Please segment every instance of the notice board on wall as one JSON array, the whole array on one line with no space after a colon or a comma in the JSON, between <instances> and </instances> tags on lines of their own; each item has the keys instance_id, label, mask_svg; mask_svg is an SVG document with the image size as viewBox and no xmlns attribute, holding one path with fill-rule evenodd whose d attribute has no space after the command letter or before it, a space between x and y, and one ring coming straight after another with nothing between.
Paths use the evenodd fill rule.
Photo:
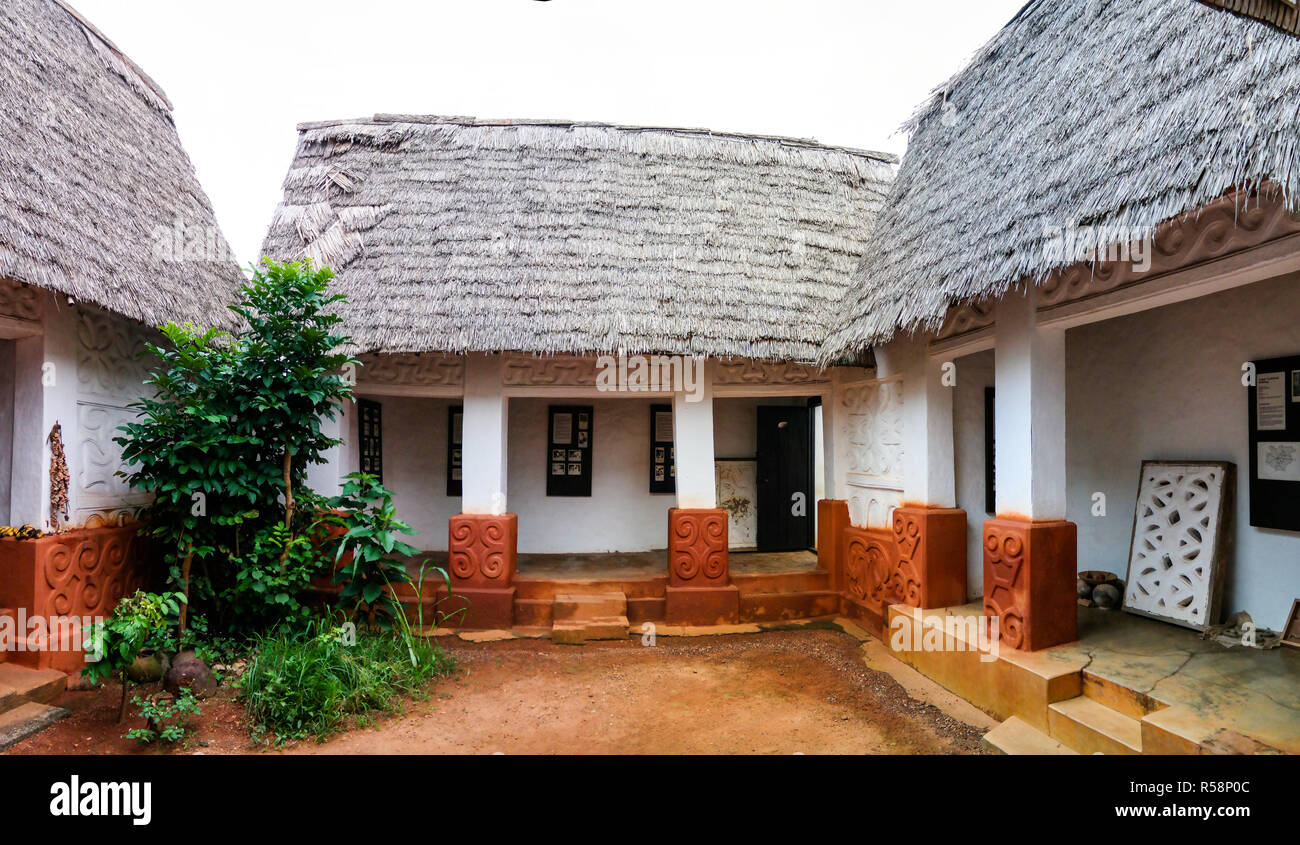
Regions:
<instances>
[{"instance_id":1,"label":"notice board on wall","mask_svg":"<svg viewBox=\"0 0 1300 845\"><path fill-rule=\"evenodd\" d=\"M1250 525L1257 527L1300 531L1300 356L1253 361L1255 382L1248 391Z\"/></svg>"},{"instance_id":2,"label":"notice board on wall","mask_svg":"<svg viewBox=\"0 0 1300 845\"><path fill-rule=\"evenodd\" d=\"M446 495L450 497L458 497L462 495L463 463L463 453L462 449L463 435L463 406L455 405L448 408L447 470Z\"/></svg>"},{"instance_id":3,"label":"notice board on wall","mask_svg":"<svg viewBox=\"0 0 1300 845\"><path fill-rule=\"evenodd\" d=\"M672 406L667 404L651 404L650 409L650 469L649 490L650 494L675 494L675 451L673 437L673 415Z\"/></svg>"},{"instance_id":4,"label":"notice board on wall","mask_svg":"<svg viewBox=\"0 0 1300 845\"><path fill-rule=\"evenodd\" d=\"M594 415L592 406L554 405L548 407L547 463L547 496L590 497L592 488L592 446L594 434Z\"/></svg>"}]
</instances>

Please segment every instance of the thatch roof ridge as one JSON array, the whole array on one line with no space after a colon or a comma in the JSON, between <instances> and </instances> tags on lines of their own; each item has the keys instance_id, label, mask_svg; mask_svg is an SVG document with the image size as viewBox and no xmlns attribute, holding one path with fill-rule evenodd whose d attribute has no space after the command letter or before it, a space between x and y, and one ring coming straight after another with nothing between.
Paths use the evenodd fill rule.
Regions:
<instances>
[{"instance_id":1,"label":"thatch roof ridge","mask_svg":"<svg viewBox=\"0 0 1300 845\"><path fill-rule=\"evenodd\" d=\"M648 132L749 141L767 141L785 145L861 156L890 164L899 164L898 154L840 145L825 144L814 139L756 133L714 130L706 128L663 126L563 119L525 118L480 118L473 116L458 116L423 114L396 114L378 113L370 117L300 122L296 128L298 133L354 125L419 124L434 125L440 124L473 127L502 127L525 126L608 129L623 132Z\"/></svg>"},{"instance_id":2,"label":"thatch roof ridge","mask_svg":"<svg viewBox=\"0 0 1300 845\"><path fill-rule=\"evenodd\" d=\"M1279 194L1293 211L1300 203L1300 40L1263 23L1220 11L1193 0L1033 0L989 42L962 71L925 101L908 123L910 144L865 254L840 307L841 321L829 334L818 360L831 361L898 332L938 328L949 303L1000 295L1014 285L1039 282L1077 260L1048 250L1049 230L1074 225L1144 236L1238 188Z\"/></svg>"},{"instance_id":3,"label":"thatch roof ridge","mask_svg":"<svg viewBox=\"0 0 1300 845\"><path fill-rule=\"evenodd\" d=\"M162 89L98 30L62 0L4 0L0 16L0 121L9 131L0 146L0 276L61 293L151 325L178 319L227 326L233 319L227 308L243 278L175 130L171 104Z\"/></svg>"},{"instance_id":4,"label":"thatch roof ridge","mask_svg":"<svg viewBox=\"0 0 1300 845\"><path fill-rule=\"evenodd\" d=\"M649 352L807 361L814 357L893 176L893 158L784 139L596 123L383 116L306 124L263 250L274 259L310 257L337 270L347 330L362 351L415 352L513 351L539 353Z\"/></svg>"}]
</instances>

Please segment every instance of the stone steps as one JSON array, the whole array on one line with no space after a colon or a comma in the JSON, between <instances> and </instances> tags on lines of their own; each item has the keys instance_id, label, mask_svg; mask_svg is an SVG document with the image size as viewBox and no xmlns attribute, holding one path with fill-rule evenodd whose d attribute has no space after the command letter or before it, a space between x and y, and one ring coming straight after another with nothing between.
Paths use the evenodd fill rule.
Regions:
<instances>
[{"instance_id":1,"label":"stone steps","mask_svg":"<svg viewBox=\"0 0 1300 845\"><path fill-rule=\"evenodd\" d=\"M26 701L18 706L4 712L0 713L0 752L23 739L36 733L68 715L67 709L31 701Z\"/></svg>"},{"instance_id":2,"label":"stone steps","mask_svg":"<svg viewBox=\"0 0 1300 845\"><path fill-rule=\"evenodd\" d=\"M1142 754L1142 724L1138 719L1111 708L1086 695L1049 704L1049 735L1081 753L1090 754L1094 753L1128 755Z\"/></svg>"},{"instance_id":3,"label":"stone steps","mask_svg":"<svg viewBox=\"0 0 1300 845\"><path fill-rule=\"evenodd\" d=\"M627 595L621 592L601 592L597 593L556 594L553 605L553 621L551 637L553 642L567 644L579 644L593 640L627 639L629 633L629 624L627 616Z\"/></svg>"},{"instance_id":4,"label":"stone steps","mask_svg":"<svg viewBox=\"0 0 1300 845\"><path fill-rule=\"evenodd\" d=\"M39 670L3 662L0 666L0 714L27 702L50 703L66 689L67 677L64 673L51 669Z\"/></svg>"},{"instance_id":5,"label":"stone steps","mask_svg":"<svg viewBox=\"0 0 1300 845\"><path fill-rule=\"evenodd\" d=\"M1018 717L1012 716L1000 724L983 737L982 743L988 749L997 753L1009 755L1074 755L1078 753L1064 745L1059 741L1039 731Z\"/></svg>"}]
</instances>

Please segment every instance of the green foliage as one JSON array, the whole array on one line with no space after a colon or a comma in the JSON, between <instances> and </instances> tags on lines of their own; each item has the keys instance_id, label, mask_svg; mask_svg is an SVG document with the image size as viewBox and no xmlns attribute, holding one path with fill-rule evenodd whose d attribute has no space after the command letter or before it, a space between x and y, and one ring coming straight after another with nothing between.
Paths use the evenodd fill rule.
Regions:
<instances>
[{"instance_id":1,"label":"green foliage","mask_svg":"<svg viewBox=\"0 0 1300 845\"><path fill-rule=\"evenodd\" d=\"M190 729L189 718L202 712L197 699L189 689L181 689L179 695L157 694L142 698L138 696L132 698L140 716L144 717L147 723L145 728L130 729L125 736L142 744L149 744L158 740L170 744L182 740Z\"/></svg>"},{"instance_id":2,"label":"green foliage","mask_svg":"<svg viewBox=\"0 0 1300 845\"><path fill-rule=\"evenodd\" d=\"M410 583L410 576L403 565L391 559L390 555L414 556L418 550L398 537L417 533L408 524L397 519L391 493L379 483L375 476L364 473L348 474L342 493L328 501L330 511L322 518L321 526L342 530L335 553L334 583L343 585L339 598L340 605L376 618L376 612L391 619L404 619L402 609L391 593L391 585ZM350 552L353 558L343 566L336 566Z\"/></svg>"},{"instance_id":3,"label":"green foliage","mask_svg":"<svg viewBox=\"0 0 1300 845\"><path fill-rule=\"evenodd\" d=\"M244 324L235 335L187 324L160 327L166 341L147 346L156 363L147 381L155 393L134 404L138 419L121 427L120 443L132 488L154 491L156 497L148 512L148 532L160 541L172 586L188 591L193 605L212 611L227 628L279 617L286 604L281 595L300 593L310 554L296 538L310 526L315 514L302 506L286 521L286 503L294 498L315 504L304 483L308 464L322 462L324 451L341 442L324 434L321 427L353 393L344 369L358 362L340 351L348 337L334 332L341 320L332 309L343 297L327 292L332 271L305 263L281 264L267 260L243 289L240 303L231 307ZM246 567L265 574L283 564L270 586L260 590L242 573ZM288 522L289 536L275 535L270 526Z\"/></svg>"},{"instance_id":4,"label":"green foliage","mask_svg":"<svg viewBox=\"0 0 1300 845\"><path fill-rule=\"evenodd\" d=\"M86 633L98 638L94 651L100 659L86 666L81 673L92 683L97 683L110 676L121 676L145 648L160 649L166 645L170 620L177 615L185 597L179 593L156 594L137 591L134 595L119 602L113 613L103 624L102 632L96 632L94 626L87 626Z\"/></svg>"},{"instance_id":5,"label":"green foliage","mask_svg":"<svg viewBox=\"0 0 1300 845\"><path fill-rule=\"evenodd\" d=\"M246 550L229 558L233 579L220 595L233 626L236 630L260 630L278 621L302 625L316 614L301 601L313 577L323 571L329 562L308 533L291 534L283 523L277 522L259 529Z\"/></svg>"},{"instance_id":6,"label":"green foliage","mask_svg":"<svg viewBox=\"0 0 1300 845\"><path fill-rule=\"evenodd\" d=\"M388 633L363 633L357 637L354 628L320 621L300 630L281 627L258 641L242 679L238 682L240 696L255 724L254 733L278 742L312 736L321 741L340 729L348 718L365 718L366 714L397 709L403 695L419 695L432 680L450 674L455 664L435 645L422 637L411 646Z\"/></svg>"}]
</instances>

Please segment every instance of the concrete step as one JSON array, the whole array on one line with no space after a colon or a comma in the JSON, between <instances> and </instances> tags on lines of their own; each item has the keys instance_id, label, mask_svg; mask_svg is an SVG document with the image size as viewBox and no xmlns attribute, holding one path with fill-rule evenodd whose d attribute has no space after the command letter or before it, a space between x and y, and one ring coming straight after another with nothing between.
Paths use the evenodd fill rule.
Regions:
<instances>
[{"instance_id":1,"label":"concrete step","mask_svg":"<svg viewBox=\"0 0 1300 845\"><path fill-rule=\"evenodd\" d=\"M552 628L551 638L553 642L564 644L579 644L594 640L611 640L626 639L629 635L629 624L626 616L605 616L579 620L569 620L557 621Z\"/></svg>"},{"instance_id":2,"label":"concrete step","mask_svg":"<svg viewBox=\"0 0 1300 845\"><path fill-rule=\"evenodd\" d=\"M1050 704L1048 709L1049 735L1082 754L1142 754L1142 726L1139 720L1111 708L1090 697L1081 696Z\"/></svg>"},{"instance_id":3,"label":"concrete step","mask_svg":"<svg viewBox=\"0 0 1300 845\"><path fill-rule=\"evenodd\" d=\"M600 617L608 617L627 616L627 596L622 592L611 592L575 594L557 594L554 599L553 618L555 622L592 619Z\"/></svg>"},{"instance_id":4,"label":"concrete step","mask_svg":"<svg viewBox=\"0 0 1300 845\"><path fill-rule=\"evenodd\" d=\"M1165 705L1146 694L1084 669L1082 673L1082 689L1083 695L1125 715L1139 720L1153 712L1163 709Z\"/></svg>"},{"instance_id":5,"label":"concrete step","mask_svg":"<svg viewBox=\"0 0 1300 845\"><path fill-rule=\"evenodd\" d=\"M40 731L69 714L66 709L28 701L9 711L0 713L0 752L19 741Z\"/></svg>"},{"instance_id":6,"label":"concrete step","mask_svg":"<svg viewBox=\"0 0 1300 845\"><path fill-rule=\"evenodd\" d=\"M0 665L0 713L27 702L50 703L66 689L67 677L64 673L51 669L34 669L5 662Z\"/></svg>"},{"instance_id":7,"label":"concrete step","mask_svg":"<svg viewBox=\"0 0 1300 845\"><path fill-rule=\"evenodd\" d=\"M1078 753L1067 747L1057 740L1037 730L1018 717L1012 716L1000 724L983 737L982 744L991 751L1007 755L1074 755Z\"/></svg>"}]
</instances>

